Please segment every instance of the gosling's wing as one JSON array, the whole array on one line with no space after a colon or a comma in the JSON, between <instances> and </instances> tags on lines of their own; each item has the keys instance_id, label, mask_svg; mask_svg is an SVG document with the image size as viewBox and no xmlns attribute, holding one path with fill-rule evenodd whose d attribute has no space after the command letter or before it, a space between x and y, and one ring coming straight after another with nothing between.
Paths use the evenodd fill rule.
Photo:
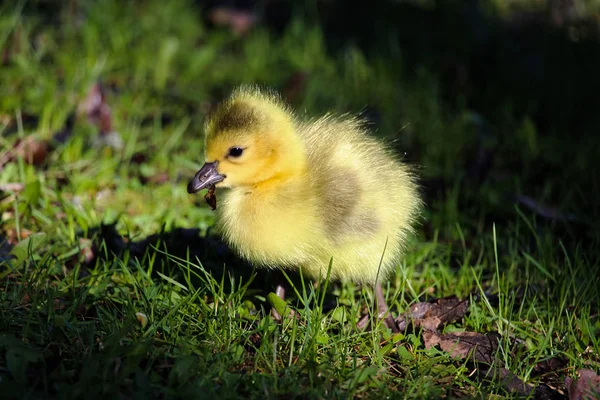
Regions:
<instances>
[{"instance_id":1,"label":"gosling's wing","mask_svg":"<svg viewBox=\"0 0 600 400\"><path fill-rule=\"evenodd\" d=\"M363 123L355 118L344 116L339 117L327 116L305 125L301 131L305 141L310 164L312 168L311 174L315 176L315 191L319 197L324 225L331 238L336 241L342 241L347 238L366 239L385 231L386 235L399 235L404 238L411 229L421 204L413 175L408 168L399 161L385 145L368 134Z\"/></svg>"},{"instance_id":2,"label":"gosling's wing","mask_svg":"<svg viewBox=\"0 0 600 400\"><path fill-rule=\"evenodd\" d=\"M367 184L370 174L366 166L365 156L371 149L360 140L364 135L359 121L352 118L333 117L329 115L306 124L301 130L307 149L311 179L313 183L313 190L318 200L320 216L326 233L334 243L340 243L350 239L358 239L370 237L380 228L380 222L376 214L370 208L365 198L369 196Z\"/></svg>"}]
</instances>

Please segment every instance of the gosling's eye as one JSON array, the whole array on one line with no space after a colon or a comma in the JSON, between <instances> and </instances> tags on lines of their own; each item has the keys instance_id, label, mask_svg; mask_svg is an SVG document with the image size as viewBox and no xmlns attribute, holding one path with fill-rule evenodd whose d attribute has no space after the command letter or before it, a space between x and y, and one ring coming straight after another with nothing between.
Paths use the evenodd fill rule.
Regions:
<instances>
[{"instance_id":1,"label":"gosling's eye","mask_svg":"<svg viewBox=\"0 0 600 400\"><path fill-rule=\"evenodd\" d=\"M243 148L239 147L231 147L228 152L228 156L236 158L241 156L244 150Z\"/></svg>"}]
</instances>

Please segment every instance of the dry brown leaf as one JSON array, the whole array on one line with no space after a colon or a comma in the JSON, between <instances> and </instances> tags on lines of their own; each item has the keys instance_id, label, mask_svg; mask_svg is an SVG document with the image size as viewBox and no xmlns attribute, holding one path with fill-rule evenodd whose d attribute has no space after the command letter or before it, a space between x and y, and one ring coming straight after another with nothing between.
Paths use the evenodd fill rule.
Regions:
<instances>
[{"instance_id":1,"label":"dry brown leaf","mask_svg":"<svg viewBox=\"0 0 600 400\"><path fill-rule=\"evenodd\" d=\"M79 104L78 109L78 113L86 115L88 120L98 128L99 132L97 143L98 144L118 149L122 148L123 142L119 134L113 130L113 123L111 107L107 104L103 86L99 83L95 83L90 89L84 101Z\"/></svg>"},{"instance_id":2,"label":"dry brown leaf","mask_svg":"<svg viewBox=\"0 0 600 400\"><path fill-rule=\"evenodd\" d=\"M421 327L425 329L434 331L443 325L457 320L464 317L468 309L468 300L461 300L453 297L439 299L432 303L426 302L417 303L410 306L409 311L399 316L396 320L399 330L404 331L411 322L414 327Z\"/></svg>"},{"instance_id":3,"label":"dry brown leaf","mask_svg":"<svg viewBox=\"0 0 600 400\"><path fill-rule=\"evenodd\" d=\"M32 135L30 135L23 139L18 139L11 149L0 155L0 169L6 164L18 158L22 158L26 163L37 166L42 164L46 159L49 153L49 148L48 143Z\"/></svg>"},{"instance_id":4,"label":"dry brown leaf","mask_svg":"<svg viewBox=\"0 0 600 400\"><path fill-rule=\"evenodd\" d=\"M420 302L411 305L408 311L403 314L399 315L396 319L396 323L400 331L406 330L413 321L422 319L427 311L433 306L432 303Z\"/></svg>"},{"instance_id":5,"label":"dry brown leaf","mask_svg":"<svg viewBox=\"0 0 600 400\"><path fill-rule=\"evenodd\" d=\"M468 358L474 361L493 364L498 347L499 335L492 333L484 334L473 332L459 332L444 334L440 334L434 331L424 330L422 335L426 348L430 348L438 345L444 351L449 353L452 357L464 359Z\"/></svg>"},{"instance_id":6,"label":"dry brown leaf","mask_svg":"<svg viewBox=\"0 0 600 400\"><path fill-rule=\"evenodd\" d=\"M111 110L105 99L104 89L100 83L95 83L90 89L84 101L80 104L79 108L80 112L85 113L89 121L98 127L101 135L107 134L112 131L112 115Z\"/></svg>"},{"instance_id":7,"label":"dry brown leaf","mask_svg":"<svg viewBox=\"0 0 600 400\"><path fill-rule=\"evenodd\" d=\"M492 366L488 367L478 368L478 375L483 379L485 379L500 383L509 393L515 393L524 396L529 396L535 391L535 399L540 398L537 393L545 395L545 391L534 387L524 382L518 377L507 369L505 368ZM550 397L546 395L545 397L540 397L543 398Z\"/></svg>"},{"instance_id":8,"label":"dry brown leaf","mask_svg":"<svg viewBox=\"0 0 600 400\"><path fill-rule=\"evenodd\" d=\"M532 376L544 376L552 374L555 374L559 372L563 372L567 365L567 359L560 357L553 357L539 362L534 366L534 367L531 373Z\"/></svg>"},{"instance_id":9,"label":"dry brown leaf","mask_svg":"<svg viewBox=\"0 0 600 400\"><path fill-rule=\"evenodd\" d=\"M582 369L578 371L579 377L577 380L573 380L570 376L565 379L565 385L567 388L569 396L569 400L577 400L600 399L600 376L594 371L586 369Z\"/></svg>"},{"instance_id":10,"label":"dry brown leaf","mask_svg":"<svg viewBox=\"0 0 600 400\"><path fill-rule=\"evenodd\" d=\"M440 334L435 331L424 330L422 335L426 348L438 346L444 351L449 353L453 357L461 359L468 359L475 362L485 364L480 364L477 368L478 373L482 378L491 380L499 383L510 393L516 393L522 396L531 396L533 393L535 398L546 399L560 398L561 394L546 385L542 385L535 387L524 382L517 376L507 369L495 365L495 355L498 350L500 335L493 333L484 334L473 332L460 332L445 334Z\"/></svg>"},{"instance_id":11,"label":"dry brown leaf","mask_svg":"<svg viewBox=\"0 0 600 400\"><path fill-rule=\"evenodd\" d=\"M426 330L435 331L438 327L442 325L442 320L438 317L428 317L426 318L414 321L415 328L416 327L420 327Z\"/></svg>"},{"instance_id":12,"label":"dry brown leaf","mask_svg":"<svg viewBox=\"0 0 600 400\"><path fill-rule=\"evenodd\" d=\"M463 300L453 297L439 299L433 303L433 307L426 311L423 319L432 318L438 318L443 323L453 322L464 317L468 309L468 300Z\"/></svg>"},{"instance_id":13,"label":"dry brown leaf","mask_svg":"<svg viewBox=\"0 0 600 400\"><path fill-rule=\"evenodd\" d=\"M6 232L6 239L9 244L13 246L17 244L21 241L24 240L32 234L33 232L29 230L22 228L21 228L18 233L15 228L9 228Z\"/></svg>"}]
</instances>

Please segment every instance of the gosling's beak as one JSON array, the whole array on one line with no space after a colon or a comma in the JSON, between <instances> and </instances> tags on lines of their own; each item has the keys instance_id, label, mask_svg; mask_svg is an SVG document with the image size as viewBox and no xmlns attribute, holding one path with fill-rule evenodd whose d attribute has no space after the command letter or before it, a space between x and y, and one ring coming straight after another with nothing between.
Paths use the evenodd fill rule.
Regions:
<instances>
[{"instance_id":1,"label":"gosling's beak","mask_svg":"<svg viewBox=\"0 0 600 400\"><path fill-rule=\"evenodd\" d=\"M200 170L196 173L194 177L189 183L187 187L187 191L191 194L196 193L201 190L208 188L213 185L224 180L226 176L218 173L217 169L218 161L210 163L205 163Z\"/></svg>"}]
</instances>

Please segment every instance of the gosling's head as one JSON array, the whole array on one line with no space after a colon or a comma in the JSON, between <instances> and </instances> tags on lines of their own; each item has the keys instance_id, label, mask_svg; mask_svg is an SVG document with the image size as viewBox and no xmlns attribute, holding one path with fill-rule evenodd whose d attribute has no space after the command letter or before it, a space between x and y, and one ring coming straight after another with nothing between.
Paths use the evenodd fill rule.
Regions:
<instances>
[{"instance_id":1,"label":"gosling's head","mask_svg":"<svg viewBox=\"0 0 600 400\"><path fill-rule=\"evenodd\" d=\"M217 107L205 124L205 163L188 185L188 193L194 193L215 184L220 187L254 186L276 179L285 179L300 172L305 166L305 155L303 145L295 130L295 123L293 115L277 96L271 93L262 92L254 88L242 88L235 91L230 98Z\"/></svg>"}]
</instances>

